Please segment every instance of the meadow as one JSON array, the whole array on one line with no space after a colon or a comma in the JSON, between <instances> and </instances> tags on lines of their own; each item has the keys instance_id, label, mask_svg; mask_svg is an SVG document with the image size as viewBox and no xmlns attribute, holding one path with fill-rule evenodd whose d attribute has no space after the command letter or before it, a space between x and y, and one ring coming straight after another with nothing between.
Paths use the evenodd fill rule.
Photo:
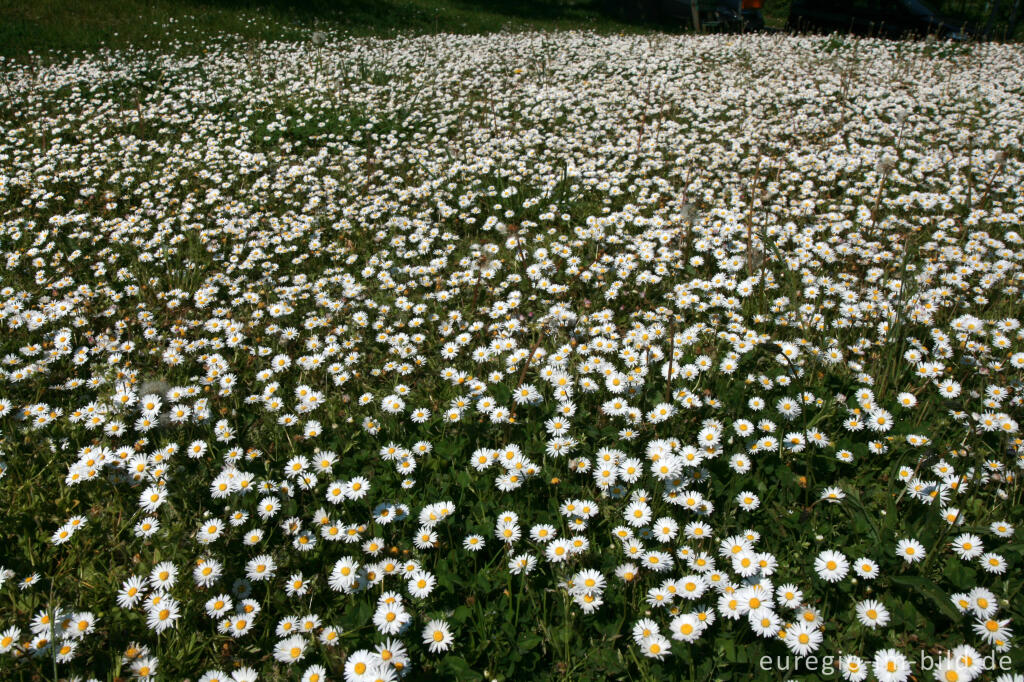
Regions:
<instances>
[{"instance_id":1,"label":"meadow","mask_svg":"<svg viewBox=\"0 0 1024 682\"><path fill-rule=\"evenodd\" d=\"M1010 44L905 43L834 36L609 34L565 31L375 38L306 28L284 39L238 38L8 60L0 65L0 615L0 680L628 680L1024 680L1024 655L1014 635L1021 615L1024 329L1024 192L1024 48Z\"/></svg>"}]
</instances>

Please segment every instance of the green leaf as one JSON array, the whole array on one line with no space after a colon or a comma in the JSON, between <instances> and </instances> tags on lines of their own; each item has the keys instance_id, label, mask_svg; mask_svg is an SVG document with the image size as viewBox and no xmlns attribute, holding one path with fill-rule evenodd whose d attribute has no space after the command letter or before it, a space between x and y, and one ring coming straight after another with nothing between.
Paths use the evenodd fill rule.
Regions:
<instances>
[{"instance_id":1,"label":"green leaf","mask_svg":"<svg viewBox=\"0 0 1024 682\"><path fill-rule=\"evenodd\" d=\"M1018 543L1014 544L1007 545L1001 548L1002 553L1012 553L1024 556L1024 543Z\"/></svg>"},{"instance_id":2,"label":"green leaf","mask_svg":"<svg viewBox=\"0 0 1024 682\"><path fill-rule=\"evenodd\" d=\"M507 637L510 642L514 642L518 640L518 634L515 627L510 617L511 613L507 613L500 627L503 634Z\"/></svg>"},{"instance_id":3,"label":"green leaf","mask_svg":"<svg viewBox=\"0 0 1024 682\"><path fill-rule=\"evenodd\" d=\"M441 660L439 666L439 671L449 673L453 679L466 680L478 680L482 679L482 675L472 670L469 664L464 658L454 655L448 655Z\"/></svg>"},{"instance_id":4,"label":"green leaf","mask_svg":"<svg viewBox=\"0 0 1024 682\"><path fill-rule=\"evenodd\" d=\"M492 584L488 578L487 571L479 571L476 575L475 583L478 589L484 592L489 592L492 588Z\"/></svg>"},{"instance_id":5,"label":"green leaf","mask_svg":"<svg viewBox=\"0 0 1024 682\"><path fill-rule=\"evenodd\" d=\"M949 557L945 562L943 574L958 590L970 590L973 586L977 584L977 574L974 569L963 565L959 560L953 557Z\"/></svg>"},{"instance_id":6,"label":"green leaf","mask_svg":"<svg viewBox=\"0 0 1024 682\"><path fill-rule=\"evenodd\" d=\"M511 390L503 383L499 383L491 385L490 389L496 401L501 404L505 404L509 402L511 398Z\"/></svg>"},{"instance_id":7,"label":"green leaf","mask_svg":"<svg viewBox=\"0 0 1024 682\"><path fill-rule=\"evenodd\" d=\"M601 622L601 621L595 623L595 626L598 632L607 637L611 637L619 633L620 625L618 621L609 620Z\"/></svg>"},{"instance_id":8,"label":"green leaf","mask_svg":"<svg viewBox=\"0 0 1024 682\"><path fill-rule=\"evenodd\" d=\"M519 639L519 649L523 652L529 651L539 645L542 640L540 636L534 633L529 633Z\"/></svg>"},{"instance_id":9,"label":"green leaf","mask_svg":"<svg viewBox=\"0 0 1024 682\"><path fill-rule=\"evenodd\" d=\"M930 579L919 576L896 576L891 579L893 583L913 588L920 594L929 597L938 609L942 613L952 620L957 621L961 616L949 600L945 592Z\"/></svg>"}]
</instances>

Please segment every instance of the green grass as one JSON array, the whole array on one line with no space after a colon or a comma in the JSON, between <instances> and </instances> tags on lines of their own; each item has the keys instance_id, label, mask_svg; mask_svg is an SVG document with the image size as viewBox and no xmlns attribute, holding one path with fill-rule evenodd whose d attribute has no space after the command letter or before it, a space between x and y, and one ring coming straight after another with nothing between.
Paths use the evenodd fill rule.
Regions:
<instances>
[{"instance_id":1,"label":"green grass","mask_svg":"<svg viewBox=\"0 0 1024 682\"><path fill-rule=\"evenodd\" d=\"M188 49L211 36L224 34L248 40L292 39L311 27L353 35L391 37L399 34L452 33L491 33L501 31L585 29L605 33L687 30L677 22L660 20L651 0L395 0L304 0L298 3L281 0L29 0L0 0L0 56L22 58L30 54L89 51L103 48L156 47L176 43ZM767 0L763 11L767 27L778 29L785 27L790 0Z\"/></svg>"},{"instance_id":2,"label":"green grass","mask_svg":"<svg viewBox=\"0 0 1024 682\"><path fill-rule=\"evenodd\" d=\"M790 0L767 0L762 11L765 21L766 26L773 28L782 29L785 25L789 14Z\"/></svg>"},{"instance_id":3,"label":"green grass","mask_svg":"<svg viewBox=\"0 0 1024 682\"><path fill-rule=\"evenodd\" d=\"M67 0L0 0L0 56L21 57L33 52L94 50L99 48L154 47L174 42L187 45L212 35L227 34L255 41L296 38L299 30L313 28L362 36L392 36L405 33L488 33L506 30L588 29L603 32L635 32L657 28L672 30L672 25L657 25L647 13L617 8L618 3L602 0L511 0L505 3L492 0L376 0L367 3L356 0L306 0L298 3L279 0Z\"/></svg>"},{"instance_id":4,"label":"green grass","mask_svg":"<svg viewBox=\"0 0 1024 682\"><path fill-rule=\"evenodd\" d=\"M462 33L479 34L504 31L584 29L601 33L676 32L688 29L679 22L659 16L657 0L375 0L371 2L353 0L87 0L0 0L0 56L19 59L31 55L136 47L144 49L173 45L181 49L194 49L212 36L228 36L245 40L285 40L298 38L302 31L312 28L358 36L391 37L402 34ZM985 26L987 6L978 0L945 0L934 4L947 16ZM763 11L766 26L777 31L785 28L791 0L766 0ZM1002 39L1010 5L1007 1L992 28L996 37ZM1017 31L1018 40L1024 33L1024 24Z\"/></svg>"}]
</instances>

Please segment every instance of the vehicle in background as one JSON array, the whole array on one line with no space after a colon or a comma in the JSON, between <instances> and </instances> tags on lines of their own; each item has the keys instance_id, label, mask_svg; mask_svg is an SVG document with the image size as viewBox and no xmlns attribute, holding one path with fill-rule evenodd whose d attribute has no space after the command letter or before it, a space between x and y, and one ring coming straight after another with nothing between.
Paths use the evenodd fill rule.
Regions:
<instances>
[{"instance_id":1,"label":"vehicle in background","mask_svg":"<svg viewBox=\"0 0 1024 682\"><path fill-rule=\"evenodd\" d=\"M700 30L759 30L764 28L764 19L762 14L763 0L661 0L661 11L666 18L692 24Z\"/></svg>"},{"instance_id":2,"label":"vehicle in background","mask_svg":"<svg viewBox=\"0 0 1024 682\"><path fill-rule=\"evenodd\" d=\"M792 0L787 26L787 30L804 31L850 32L854 34L893 38L935 36L939 38L960 41L978 33L970 27L954 23L941 15L922 0Z\"/></svg>"}]
</instances>

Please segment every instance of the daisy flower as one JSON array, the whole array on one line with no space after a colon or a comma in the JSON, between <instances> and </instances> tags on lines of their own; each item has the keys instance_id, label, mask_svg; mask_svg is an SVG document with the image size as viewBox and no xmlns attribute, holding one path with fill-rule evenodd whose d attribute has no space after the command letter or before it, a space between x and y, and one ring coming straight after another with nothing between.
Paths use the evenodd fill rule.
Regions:
<instances>
[{"instance_id":1,"label":"daisy flower","mask_svg":"<svg viewBox=\"0 0 1024 682\"><path fill-rule=\"evenodd\" d=\"M849 568L849 563L846 557L842 553L831 550L827 550L820 553L815 560L814 565L815 570L822 579L833 583L843 579L847 575Z\"/></svg>"},{"instance_id":2,"label":"daisy flower","mask_svg":"<svg viewBox=\"0 0 1024 682\"><path fill-rule=\"evenodd\" d=\"M436 619L428 622L422 632L422 642L429 647L431 653L437 653L447 651L450 649L453 643L453 638L448 623L443 620Z\"/></svg>"},{"instance_id":3,"label":"daisy flower","mask_svg":"<svg viewBox=\"0 0 1024 682\"><path fill-rule=\"evenodd\" d=\"M245 568L247 579L255 581L262 581L269 580L276 573L276 564L270 555L261 554L246 563Z\"/></svg>"},{"instance_id":4,"label":"daisy flower","mask_svg":"<svg viewBox=\"0 0 1024 682\"><path fill-rule=\"evenodd\" d=\"M803 593L796 585L790 584L786 584L778 586L775 592L776 598L780 605L790 609L799 607L803 599Z\"/></svg>"},{"instance_id":5,"label":"daisy flower","mask_svg":"<svg viewBox=\"0 0 1024 682\"><path fill-rule=\"evenodd\" d=\"M858 577L865 579L875 579L879 574L879 565L873 560L866 557L860 557L853 562L853 567Z\"/></svg>"},{"instance_id":6,"label":"daisy flower","mask_svg":"<svg viewBox=\"0 0 1024 682\"><path fill-rule=\"evenodd\" d=\"M326 669L323 665L315 664L305 670L301 679L301 682L327 682L328 678Z\"/></svg>"},{"instance_id":7,"label":"daisy flower","mask_svg":"<svg viewBox=\"0 0 1024 682\"><path fill-rule=\"evenodd\" d=\"M786 629L786 633L784 639L785 643L793 653L799 656L805 656L817 650L821 643L823 638L822 632L816 624L811 624L804 622L799 622L793 626Z\"/></svg>"},{"instance_id":8,"label":"daisy flower","mask_svg":"<svg viewBox=\"0 0 1024 682\"><path fill-rule=\"evenodd\" d=\"M993 552L989 552L982 555L979 559L980 566L987 572L995 574L1002 574L1006 572L1008 565L1006 559L1001 555Z\"/></svg>"},{"instance_id":9,"label":"daisy flower","mask_svg":"<svg viewBox=\"0 0 1024 682\"><path fill-rule=\"evenodd\" d=\"M699 619L694 614L681 614L673 619L669 625L669 629L673 639L685 642L692 642L698 640L703 633L704 629Z\"/></svg>"},{"instance_id":10,"label":"daisy flower","mask_svg":"<svg viewBox=\"0 0 1024 682\"><path fill-rule=\"evenodd\" d=\"M305 656L307 639L301 635L297 634L277 642L274 647L273 654L275 660L289 664L298 662Z\"/></svg>"},{"instance_id":11,"label":"daisy flower","mask_svg":"<svg viewBox=\"0 0 1024 682\"><path fill-rule=\"evenodd\" d=\"M660 660L671 654L671 641L659 634L655 633L647 637L641 642L640 647L645 656L656 660Z\"/></svg>"},{"instance_id":12,"label":"daisy flower","mask_svg":"<svg viewBox=\"0 0 1024 682\"><path fill-rule=\"evenodd\" d=\"M890 621L890 615L887 609L878 601L869 599L859 602L856 607L856 614L860 623L869 628L873 629L884 626Z\"/></svg>"},{"instance_id":13,"label":"daisy flower","mask_svg":"<svg viewBox=\"0 0 1024 682\"><path fill-rule=\"evenodd\" d=\"M922 561L925 557L925 549L923 545L915 539L911 538L902 539L898 542L896 550L896 555L908 563L916 563Z\"/></svg>"},{"instance_id":14,"label":"daisy flower","mask_svg":"<svg viewBox=\"0 0 1024 682\"><path fill-rule=\"evenodd\" d=\"M935 666L932 671L932 675L937 682L968 682L973 679L977 675L969 667L950 657L943 657Z\"/></svg>"},{"instance_id":15,"label":"daisy flower","mask_svg":"<svg viewBox=\"0 0 1024 682\"><path fill-rule=\"evenodd\" d=\"M910 661L896 649L885 649L876 652L872 662L872 671L879 682L905 682L910 676L912 671Z\"/></svg>"},{"instance_id":16,"label":"daisy flower","mask_svg":"<svg viewBox=\"0 0 1024 682\"><path fill-rule=\"evenodd\" d=\"M358 650L351 653L346 660L343 671L346 682L350 681L355 681L370 680L369 676L376 666L378 660L375 654L366 650Z\"/></svg>"},{"instance_id":17,"label":"daisy flower","mask_svg":"<svg viewBox=\"0 0 1024 682\"><path fill-rule=\"evenodd\" d=\"M160 605L147 608L147 626L157 634L174 627L176 622L180 616L180 610L176 601L170 598L164 598Z\"/></svg>"},{"instance_id":18,"label":"daisy flower","mask_svg":"<svg viewBox=\"0 0 1024 682\"><path fill-rule=\"evenodd\" d=\"M433 574L421 570L417 570L412 573L407 582L407 588L411 596L418 598L425 598L432 592L436 583L436 579Z\"/></svg>"},{"instance_id":19,"label":"daisy flower","mask_svg":"<svg viewBox=\"0 0 1024 682\"><path fill-rule=\"evenodd\" d=\"M637 644L641 644L646 638L656 634L660 634L660 628L656 621L648 618L642 618L634 624L632 631L632 637Z\"/></svg>"},{"instance_id":20,"label":"daisy flower","mask_svg":"<svg viewBox=\"0 0 1024 682\"><path fill-rule=\"evenodd\" d=\"M134 676L139 679L146 680L150 679L156 674L158 659L152 656L142 656L132 662L130 667Z\"/></svg>"},{"instance_id":21,"label":"daisy flower","mask_svg":"<svg viewBox=\"0 0 1024 682\"><path fill-rule=\"evenodd\" d=\"M56 546L66 543L70 540L75 531L74 527L69 524L64 524L54 532L51 538L51 543Z\"/></svg>"},{"instance_id":22,"label":"daisy flower","mask_svg":"<svg viewBox=\"0 0 1024 682\"><path fill-rule=\"evenodd\" d=\"M750 626L758 636L765 638L772 638L778 635L782 623L781 618L770 609L765 607L750 611L747 615Z\"/></svg>"},{"instance_id":23,"label":"daisy flower","mask_svg":"<svg viewBox=\"0 0 1024 682\"><path fill-rule=\"evenodd\" d=\"M1003 538L1011 537L1014 533L1014 527L1005 521L998 521L990 524L990 531L997 536Z\"/></svg>"},{"instance_id":24,"label":"daisy flower","mask_svg":"<svg viewBox=\"0 0 1024 682\"><path fill-rule=\"evenodd\" d=\"M868 677L869 669L863 660L859 656L853 655L845 655L840 658L839 665L840 674L846 682L862 682Z\"/></svg>"},{"instance_id":25,"label":"daisy flower","mask_svg":"<svg viewBox=\"0 0 1024 682\"><path fill-rule=\"evenodd\" d=\"M117 604L122 608L131 609L143 598L147 580L137 576L132 576L123 582L117 596Z\"/></svg>"}]
</instances>

